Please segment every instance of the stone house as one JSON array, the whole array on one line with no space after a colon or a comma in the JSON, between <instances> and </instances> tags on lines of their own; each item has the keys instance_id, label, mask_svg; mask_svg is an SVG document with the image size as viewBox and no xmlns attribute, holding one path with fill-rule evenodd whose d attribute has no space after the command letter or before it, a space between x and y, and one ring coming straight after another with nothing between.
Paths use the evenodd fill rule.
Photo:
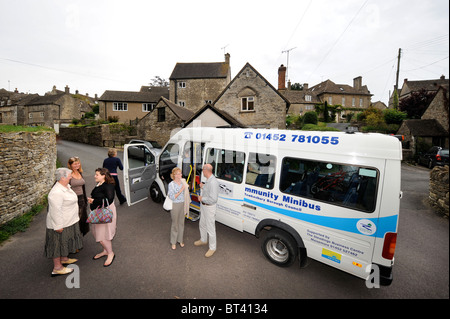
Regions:
<instances>
[{"instance_id":1,"label":"stone house","mask_svg":"<svg viewBox=\"0 0 450 319\"><path fill-rule=\"evenodd\" d=\"M64 91L57 90L54 85L52 91L48 92L43 96L37 94L25 95L14 103L0 107L2 122L15 125L34 126L38 126L43 125L54 128L58 131L59 125L69 124L74 118L79 119L87 112L91 112L95 100L85 95L79 94L77 90L75 94L71 94L68 86L66 86Z\"/></svg>"},{"instance_id":2,"label":"stone house","mask_svg":"<svg viewBox=\"0 0 450 319\"><path fill-rule=\"evenodd\" d=\"M157 141L160 145L165 145L172 135L182 128L184 123L190 119L194 114L194 112L184 107L175 104L164 97L161 97L156 105L155 109L144 116L137 124L137 134L141 139Z\"/></svg>"},{"instance_id":3,"label":"stone house","mask_svg":"<svg viewBox=\"0 0 450 319\"><path fill-rule=\"evenodd\" d=\"M299 91L294 90L290 90L290 84L288 88L284 87L284 80L285 73L280 66L279 73L279 90L291 103L288 114L302 115L306 112L315 110L314 106L319 103L324 103L325 101L330 105L341 105L344 109L340 115L339 121L345 120L345 114L355 112L366 109L371 105L371 99L372 95L366 85L362 85L362 77L360 76L353 79L353 86L345 84L337 84L329 79L310 88L308 83L303 84L303 90Z\"/></svg>"},{"instance_id":4,"label":"stone house","mask_svg":"<svg viewBox=\"0 0 450 319\"><path fill-rule=\"evenodd\" d=\"M247 63L237 74L213 103L214 107L220 111L225 111L230 117L239 121L242 126L260 128L271 128L286 129L286 114L290 105L289 101L266 80L257 70Z\"/></svg>"},{"instance_id":5,"label":"stone house","mask_svg":"<svg viewBox=\"0 0 450 319\"><path fill-rule=\"evenodd\" d=\"M135 121L141 119L151 112L156 106L161 97L169 98L169 87L142 86L139 92L129 91L113 91L109 90L105 91L99 99L99 115L101 119L108 120L109 117L117 117L119 122L128 124L132 121Z\"/></svg>"},{"instance_id":6,"label":"stone house","mask_svg":"<svg viewBox=\"0 0 450 319\"><path fill-rule=\"evenodd\" d=\"M403 151L404 159L412 158L416 154L418 140L431 146L440 146L445 148L449 148L449 96L448 85L439 87L426 110L420 119L406 120L402 122L403 123L396 134L404 136L404 144L405 148Z\"/></svg>"},{"instance_id":7,"label":"stone house","mask_svg":"<svg viewBox=\"0 0 450 319\"><path fill-rule=\"evenodd\" d=\"M175 66L169 79L170 83L170 93L169 100L174 103L195 112L207 104L211 104L230 82L231 78L230 59L230 55L226 53L224 62L210 63L177 63Z\"/></svg>"}]
</instances>

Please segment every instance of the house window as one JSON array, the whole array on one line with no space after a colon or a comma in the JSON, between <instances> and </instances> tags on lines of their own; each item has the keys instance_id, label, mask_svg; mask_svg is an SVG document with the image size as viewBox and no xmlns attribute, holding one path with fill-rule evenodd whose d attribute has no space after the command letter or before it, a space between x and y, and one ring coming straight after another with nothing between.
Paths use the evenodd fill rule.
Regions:
<instances>
[{"instance_id":1,"label":"house window","mask_svg":"<svg viewBox=\"0 0 450 319\"><path fill-rule=\"evenodd\" d=\"M311 95L306 95L305 97L305 101L311 102L312 100L312 99Z\"/></svg>"},{"instance_id":2,"label":"house window","mask_svg":"<svg viewBox=\"0 0 450 319\"><path fill-rule=\"evenodd\" d=\"M363 100L364 99L360 98L360 107L363 107Z\"/></svg>"},{"instance_id":3,"label":"house window","mask_svg":"<svg viewBox=\"0 0 450 319\"><path fill-rule=\"evenodd\" d=\"M345 106L345 97L342 97L342 104L340 105Z\"/></svg>"},{"instance_id":4,"label":"house window","mask_svg":"<svg viewBox=\"0 0 450 319\"><path fill-rule=\"evenodd\" d=\"M178 82L178 88L186 88L186 82Z\"/></svg>"},{"instance_id":5,"label":"house window","mask_svg":"<svg viewBox=\"0 0 450 319\"><path fill-rule=\"evenodd\" d=\"M242 98L241 99L241 111L254 111L254 97L244 97Z\"/></svg>"},{"instance_id":6,"label":"house window","mask_svg":"<svg viewBox=\"0 0 450 319\"><path fill-rule=\"evenodd\" d=\"M185 101L181 101L181 99L178 103L179 106L183 107L187 106L185 104Z\"/></svg>"},{"instance_id":7,"label":"house window","mask_svg":"<svg viewBox=\"0 0 450 319\"><path fill-rule=\"evenodd\" d=\"M331 105L332 105L332 99L331 95L328 99L328 104Z\"/></svg>"},{"instance_id":8,"label":"house window","mask_svg":"<svg viewBox=\"0 0 450 319\"><path fill-rule=\"evenodd\" d=\"M205 104L211 104L212 106L212 100L205 100Z\"/></svg>"},{"instance_id":9,"label":"house window","mask_svg":"<svg viewBox=\"0 0 450 319\"><path fill-rule=\"evenodd\" d=\"M128 111L128 103L120 102L114 102L113 105L113 111Z\"/></svg>"},{"instance_id":10,"label":"house window","mask_svg":"<svg viewBox=\"0 0 450 319\"><path fill-rule=\"evenodd\" d=\"M156 103L143 103L142 106L142 111L145 112L150 112L154 110L156 106Z\"/></svg>"},{"instance_id":11,"label":"house window","mask_svg":"<svg viewBox=\"0 0 450 319\"><path fill-rule=\"evenodd\" d=\"M40 117L43 118L44 116L44 112L40 112Z\"/></svg>"},{"instance_id":12,"label":"house window","mask_svg":"<svg viewBox=\"0 0 450 319\"><path fill-rule=\"evenodd\" d=\"M352 101L352 107L355 107L356 105L356 100L353 96Z\"/></svg>"},{"instance_id":13,"label":"house window","mask_svg":"<svg viewBox=\"0 0 450 319\"><path fill-rule=\"evenodd\" d=\"M29 113L29 119L32 119L33 118L33 114L31 113Z\"/></svg>"},{"instance_id":14,"label":"house window","mask_svg":"<svg viewBox=\"0 0 450 319\"><path fill-rule=\"evenodd\" d=\"M164 122L165 120L165 108L163 107L156 109L158 110L158 114L157 114L158 116L157 121L160 122Z\"/></svg>"}]
</instances>

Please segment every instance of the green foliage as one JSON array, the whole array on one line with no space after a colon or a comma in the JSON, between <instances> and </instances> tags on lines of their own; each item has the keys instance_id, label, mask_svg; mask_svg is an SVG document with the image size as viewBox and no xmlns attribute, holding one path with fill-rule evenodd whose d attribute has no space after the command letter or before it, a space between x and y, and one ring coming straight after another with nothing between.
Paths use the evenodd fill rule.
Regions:
<instances>
[{"instance_id":1,"label":"green foliage","mask_svg":"<svg viewBox=\"0 0 450 319\"><path fill-rule=\"evenodd\" d=\"M335 128L319 125L311 124L304 124L301 130L306 131L338 131L340 130Z\"/></svg>"},{"instance_id":2,"label":"green foliage","mask_svg":"<svg viewBox=\"0 0 450 319\"><path fill-rule=\"evenodd\" d=\"M22 132L22 131L26 132L30 132L49 131L55 131L53 130L55 129L44 126L25 126L7 125L0 125L0 132L2 133L15 132Z\"/></svg>"},{"instance_id":3,"label":"green foliage","mask_svg":"<svg viewBox=\"0 0 450 319\"><path fill-rule=\"evenodd\" d=\"M401 124L404 119L406 119L407 115L405 112L400 111L393 109L387 109L383 111L384 117L386 124Z\"/></svg>"},{"instance_id":4,"label":"green foliage","mask_svg":"<svg viewBox=\"0 0 450 319\"><path fill-rule=\"evenodd\" d=\"M312 124L317 125L318 121L318 116L316 112L312 111L308 112L306 112L303 118L303 123L306 124Z\"/></svg>"}]
</instances>

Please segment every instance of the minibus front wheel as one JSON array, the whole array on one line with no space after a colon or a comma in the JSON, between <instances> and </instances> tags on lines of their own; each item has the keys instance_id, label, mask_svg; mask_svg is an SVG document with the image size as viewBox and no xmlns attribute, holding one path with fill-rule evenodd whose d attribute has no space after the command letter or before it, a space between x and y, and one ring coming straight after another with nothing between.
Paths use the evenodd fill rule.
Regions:
<instances>
[{"instance_id":1,"label":"minibus front wheel","mask_svg":"<svg viewBox=\"0 0 450 319\"><path fill-rule=\"evenodd\" d=\"M261 246L263 253L268 260L274 264L281 267L287 267L293 264L296 259L298 254L298 250L296 242L290 235L283 231L278 229L271 229L266 235Z\"/></svg>"}]
</instances>

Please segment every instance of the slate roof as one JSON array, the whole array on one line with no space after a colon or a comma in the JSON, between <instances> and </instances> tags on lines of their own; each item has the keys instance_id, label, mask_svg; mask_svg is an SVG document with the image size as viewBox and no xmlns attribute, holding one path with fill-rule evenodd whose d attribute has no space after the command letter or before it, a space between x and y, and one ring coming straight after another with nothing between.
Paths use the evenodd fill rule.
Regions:
<instances>
[{"instance_id":1,"label":"slate roof","mask_svg":"<svg viewBox=\"0 0 450 319\"><path fill-rule=\"evenodd\" d=\"M424 89L429 92L436 92L439 88L441 86L448 89L449 85L449 79L441 78L440 79L426 80L410 81L405 79L403 86L400 93L400 97L409 93L412 92L421 91L419 90Z\"/></svg>"},{"instance_id":2,"label":"slate roof","mask_svg":"<svg viewBox=\"0 0 450 319\"><path fill-rule=\"evenodd\" d=\"M224 120L229 123L231 127L240 127L242 128L247 127L241 123L236 119L226 112L227 111L220 110L209 104L207 104L204 106L194 114L191 118L186 121L185 126L189 125L189 124L197 118L204 112L208 109L212 110L216 115L220 117Z\"/></svg>"},{"instance_id":3,"label":"slate roof","mask_svg":"<svg viewBox=\"0 0 450 319\"><path fill-rule=\"evenodd\" d=\"M157 87L143 86L139 92L129 91L114 91L106 90L99 99L99 101L114 102L136 102L141 103L158 102L162 96L168 98L169 96L169 87Z\"/></svg>"},{"instance_id":4,"label":"slate roof","mask_svg":"<svg viewBox=\"0 0 450 319\"><path fill-rule=\"evenodd\" d=\"M341 94L364 95L372 95L365 84L359 90L351 86L344 84L337 84L329 79L316 85L310 88L309 91L318 96L325 93Z\"/></svg>"},{"instance_id":5,"label":"slate roof","mask_svg":"<svg viewBox=\"0 0 450 319\"><path fill-rule=\"evenodd\" d=\"M161 97L161 99L172 112L178 117L182 120L185 121L189 120L194 114L194 112L193 112L188 109L184 107L179 106L170 101L166 98L165 97Z\"/></svg>"},{"instance_id":6,"label":"slate roof","mask_svg":"<svg viewBox=\"0 0 450 319\"><path fill-rule=\"evenodd\" d=\"M433 119L411 119L409 120L404 120L402 124L407 126L413 136L431 137L436 136L434 137L443 136L448 136L448 134L442 126L441 126L437 120Z\"/></svg>"},{"instance_id":7,"label":"slate roof","mask_svg":"<svg viewBox=\"0 0 450 319\"><path fill-rule=\"evenodd\" d=\"M227 78L229 71L230 67L228 63L224 62L220 62L216 63L177 63L172 73L169 78L170 80L189 79L217 78Z\"/></svg>"}]
</instances>

